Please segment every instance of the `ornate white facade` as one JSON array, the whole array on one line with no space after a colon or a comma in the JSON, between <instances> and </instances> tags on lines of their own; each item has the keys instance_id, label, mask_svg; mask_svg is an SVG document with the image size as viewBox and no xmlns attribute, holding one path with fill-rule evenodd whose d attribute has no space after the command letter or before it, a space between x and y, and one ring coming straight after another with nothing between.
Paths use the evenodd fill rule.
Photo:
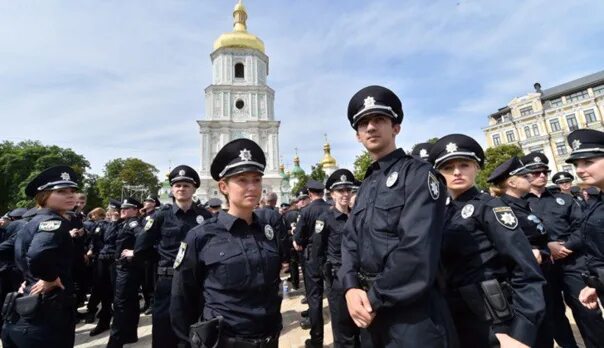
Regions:
<instances>
[{"instance_id":1,"label":"ornate white facade","mask_svg":"<svg viewBox=\"0 0 604 348\"><path fill-rule=\"evenodd\" d=\"M212 84L205 89L205 118L197 121L201 137L201 161L199 171L202 184L195 195L204 202L213 197L223 198L210 174L211 162L219 150L229 141L239 138L248 138L258 143L264 150L267 162L263 183L263 193L274 191L282 198L281 190L282 178L279 173L279 122L274 119L274 92L267 84L269 59L261 50L249 47L226 46L215 48L211 55L212 67ZM234 17L244 11L235 8Z\"/></svg>"}]
</instances>

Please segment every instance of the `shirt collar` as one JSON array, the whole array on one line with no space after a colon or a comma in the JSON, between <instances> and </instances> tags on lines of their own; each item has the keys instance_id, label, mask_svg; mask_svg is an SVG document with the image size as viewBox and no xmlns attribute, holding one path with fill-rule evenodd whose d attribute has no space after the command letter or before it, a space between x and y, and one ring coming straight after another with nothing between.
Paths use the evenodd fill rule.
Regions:
<instances>
[{"instance_id":1,"label":"shirt collar","mask_svg":"<svg viewBox=\"0 0 604 348\"><path fill-rule=\"evenodd\" d=\"M400 147L387 155L372 163L367 170L365 176L366 178L370 175L375 171L386 170L402 157L406 156L406 154Z\"/></svg>"},{"instance_id":2,"label":"shirt collar","mask_svg":"<svg viewBox=\"0 0 604 348\"><path fill-rule=\"evenodd\" d=\"M339 219L343 217L348 217L348 214L342 212L337 209L338 208L332 207L331 209L333 214L336 219Z\"/></svg>"},{"instance_id":3,"label":"shirt collar","mask_svg":"<svg viewBox=\"0 0 604 348\"><path fill-rule=\"evenodd\" d=\"M466 202L472 199L477 195L480 194L479 190L474 186L467 190L459 196L454 200L452 201L461 202Z\"/></svg>"},{"instance_id":4,"label":"shirt collar","mask_svg":"<svg viewBox=\"0 0 604 348\"><path fill-rule=\"evenodd\" d=\"M217 213L217 218L220 223L223 224L226 229L227 230L232 232L232 230L235 226L235 224L240 223L244 223L247 227L247 223L242 219L236 217L228 213L221 210ZM258 218L255 212L253 212L252 215L252 225L258 225Z\"/></svg>"},{"instance_id":5,"label":"shirt collar","mask_svg":"<svg viewBox=\"0 0 604 348\"><path fill-rule=\"evenodd\" d=\"M529 202L521 198L517 198L507 194L505 194L501 196L501 199L507 202L523 208L529 208Z\"/></svg>"}]
</instances>

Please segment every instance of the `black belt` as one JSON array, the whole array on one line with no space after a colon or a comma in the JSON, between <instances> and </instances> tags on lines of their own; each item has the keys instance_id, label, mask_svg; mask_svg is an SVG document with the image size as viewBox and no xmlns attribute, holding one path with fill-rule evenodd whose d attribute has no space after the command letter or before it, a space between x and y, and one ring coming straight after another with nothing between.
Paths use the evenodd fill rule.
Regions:
<instances>
[{"instance_id":1,"label":"black belt","mask_svg":"<svg viewBox=\"0 0 604 348\"><path fill-rule=\"evenodd\" d=\"M98 259L101 260L115 260L113 254L102 254L98 256Z\"/></svg>"},{"instance_id":2,"label":"black belt","mask_svg":"<svg viewBox=\"0 0 604 348\"><path fill-rule=\"evenodd\" d=\"M235 337L223 336L220 341L221 345L220 346L224 348L276 348L278 345L278 337L270 336L265 338L255 339L249 338Z\"/></svg>"},{"instance_id":3,"label":"black belt","mask_svg":"<svg viewBox=\"0 0 604 348\"><path fill-rule=\"evenodd\" d=\"M157 275L160 276L173 276L174 274L174 269L171 267L158 267L157 270Z\"/></svg>"}]
</instances>

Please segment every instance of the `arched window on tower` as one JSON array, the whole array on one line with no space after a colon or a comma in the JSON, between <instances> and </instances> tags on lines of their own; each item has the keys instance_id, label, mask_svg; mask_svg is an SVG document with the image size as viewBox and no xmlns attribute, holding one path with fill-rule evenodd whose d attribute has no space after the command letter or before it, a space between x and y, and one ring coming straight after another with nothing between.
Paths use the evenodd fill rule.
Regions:
<instances>
[{"instance_id":1,"label":"arched window on tower","mask_svg":"<svg viewBox=\"0 0 604 348\"><path fill-rule=\"evenodd\" d=\"M235 73L235 78L244 78L244 65L241 63L236 63L234 67Z\"/></svg>"}]
</instances>

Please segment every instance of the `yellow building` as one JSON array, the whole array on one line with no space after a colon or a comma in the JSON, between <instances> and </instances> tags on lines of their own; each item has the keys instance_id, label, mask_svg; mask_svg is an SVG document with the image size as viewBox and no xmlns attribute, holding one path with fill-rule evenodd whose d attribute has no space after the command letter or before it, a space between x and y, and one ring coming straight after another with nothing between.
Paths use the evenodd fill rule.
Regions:
<instances>
[{"instance_id":1,"label":"yellow building","mask_svg":"<svg viewBox=\"0 0 604 348\"><path fill-rule=\"evenodd\" d=\"M580 128L589 128L604 130L604 70L542 91L540 83L533 84L535 91L523 96L515 98L504 107L489 116L489 125L483 129L486 136L487 146L491 147L506 144L514 144L520 146L525 153L536 151L543 152L550 161L549 166L553 173L562 170L574 173L573 166L564 162L571 150L566 141L566 136L573 130Z\"/></svg>"}]
</instances>

